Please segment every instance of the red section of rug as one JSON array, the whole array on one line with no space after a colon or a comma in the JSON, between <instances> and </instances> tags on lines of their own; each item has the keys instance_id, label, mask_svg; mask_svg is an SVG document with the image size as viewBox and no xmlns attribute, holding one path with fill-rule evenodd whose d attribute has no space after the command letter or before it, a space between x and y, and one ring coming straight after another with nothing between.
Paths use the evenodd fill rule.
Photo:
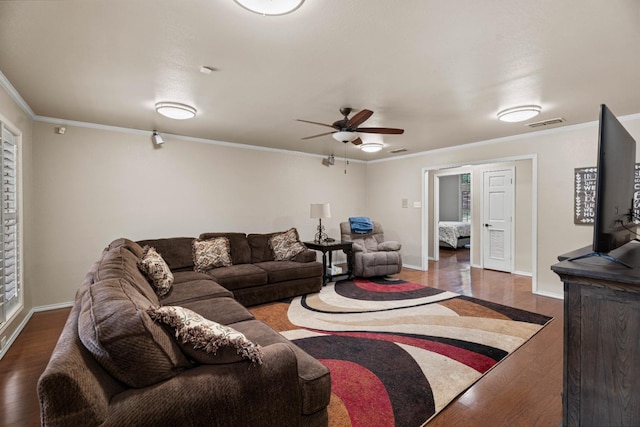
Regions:
<instances>
[{"instance_id":1,"label":"red section of rug","mask_svg":"<svg viewBox=\"0 0 640 427\"><path fill-rule=\"evenodd\" d=\"M355 363L332 359L320 359L321 363L328 367L331 373L332 393L336 394L344 403L348 411L353 427L386 427L395 425L392 407L385 388L378 378L370 371Z\"/></svg>"},{"instance_id":2,"label":"red section of rug","mask_svg":"<svg viewBox=\"0 0 640 427\"><path fill-rule=\"evenodd\" d=\"M336 335L374 339L404 344L419 348L443 355L466 365L481 373L485 373L487 371L497 363L494 359L459 347L437 342L399 335L358 332L349 333L331 332L332 335Z\"/></svg>"},{"instance_id":3,"label":"red section of rug","mask_svg":"<svg viewBox=\"0 0 640 427\"><path fill-rule=\"evenodd\" d=\"M357 280L357 279L353 281L355 285L360 288L372 292L400 292L416 290L425 288L425 286L414 283L407 282L403 282L396 284L380 284L366 280Z\"/></svg>"}]
</instances>

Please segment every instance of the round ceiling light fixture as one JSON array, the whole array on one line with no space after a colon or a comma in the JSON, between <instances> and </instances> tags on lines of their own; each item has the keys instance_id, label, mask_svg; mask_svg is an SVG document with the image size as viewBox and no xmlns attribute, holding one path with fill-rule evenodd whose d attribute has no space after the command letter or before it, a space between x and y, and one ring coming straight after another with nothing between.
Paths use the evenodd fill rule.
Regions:
<instances>
[{"instance_id":1,"label":"round ceiling light fixture","mask_svg":"<svg viewBox=\"0 0 640 427\"><path fill-rule=\"evenodd\" d=\"M160 102L155 105L156 111L160 114L164 116L172 119L181 120L190 119L196 116L197 111L194 107L184 104L172 102Z\"/></svg>"},{"instance_id":2,"label":"round ceiling light fixture","mask_svg":"<svg viewBox=\"0 0 640 427\"><path fill-rule=\"evenodd\" d=\"M497 116L501 121L508 122L519 122L527 120L536 116L540 113L541 107L537 105L524 105L503 110L498 113Z\"/></svg>"},{"instance_id":3,"label":"round ceiling light fixture","mask_svg":"<svg viewBox=\"0 0 640 427\"><path fill-rule=\"evenodd\" d=\"M367 142L360 145L360 148L362 151L372 153L380 151L384 146L385 145L381 142Z\"/></svg>"},{"instance_id":4,"label":"round ceiling light fixture","mask_svg":"<svg viewBox=\"0 0 640 427\"><path fill-rule=\"evenodd\" d=\"M305 0L233 0L238 4L245 9L264 16L273 16L284 15L292 12L299 8L304 1Z\"/></svg>"},{"instance_id":5,"label":"round ceiling light fixture","mask_svg":"<svg viewBox=\"0 0 640 427\"><path fill-rule=\"evenodd\" d=\"M353 132L343 131L333 132L332 136L334 139L340 142L345 142L343 143L351 142L358 138L358 137L357 133Z\"/></svg>"}]
</instances>

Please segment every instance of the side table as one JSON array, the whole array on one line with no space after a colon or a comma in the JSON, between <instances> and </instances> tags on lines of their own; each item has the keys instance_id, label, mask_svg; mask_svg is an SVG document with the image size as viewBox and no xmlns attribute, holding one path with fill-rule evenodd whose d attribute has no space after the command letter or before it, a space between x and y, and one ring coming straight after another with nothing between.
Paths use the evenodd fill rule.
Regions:
<instances>
[{"instance_id":1,"label":"side table","mask_svg":"<svg viewBox=\"0 0 640 427\"><path fill-rule=\"evenodd\" d=\"M326 242L322 243L312 242L303 242L306 247L310 249L322 252L323 276L323 286L334 279L336 277L345 275L349 278L353 277L354 267L354 257L352 245L354 243L343 241L341 242ZM327 266L332 266L332 252L341 250L347 255L347 271L333 276ZM328 254L328 265L327 262L327 252Z\"/></svg>"}]
</instances>

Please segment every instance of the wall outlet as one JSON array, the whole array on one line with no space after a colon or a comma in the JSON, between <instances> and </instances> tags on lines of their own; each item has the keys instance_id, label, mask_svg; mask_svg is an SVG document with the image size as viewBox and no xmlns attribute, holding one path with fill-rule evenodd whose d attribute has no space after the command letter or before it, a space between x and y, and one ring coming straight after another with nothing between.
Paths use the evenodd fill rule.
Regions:
<instances>
[{"instance_id":1,"label":"wall outlet","mask_svg":"<svg viewBox=\"0 0 640 427\"><path fill-rule=\"evenodd\" d=\"M402 201L402 208L408 208L409 206L409 200L407 198L403 198Z\"/></svg>"},{"instance_id":2,"label":"wall outlet","mask_svg":"<svg viewBox=\"0 0 640 427\"><path fill-rule=\"evenodd\" d=\"M7 337L5 336L0 339L0 349L4 348L6 346L7 342Z\"/></svg>"}]
</instances>

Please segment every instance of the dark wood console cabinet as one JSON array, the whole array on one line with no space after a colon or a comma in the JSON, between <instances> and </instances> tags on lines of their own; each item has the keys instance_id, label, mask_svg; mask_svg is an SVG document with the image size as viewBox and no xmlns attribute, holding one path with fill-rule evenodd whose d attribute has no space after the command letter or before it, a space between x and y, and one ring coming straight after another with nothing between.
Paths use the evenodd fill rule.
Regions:
<instances>
[{"instance_id":1,"label":"dark wood console cabinet","mask_svg":"<svg viewBox=\"0 0 640 427\"><path fill-rule=\"evenodd\" d=\"M609 254L633 266L630 269L599 257L586 258L573 261L567 259L588 252L591 248L585 248L560 256L560 262L550 267L564 281L564 367L563 390L563 426L640 426L640 242L631 242Z\"/></svg>"}]
</instances>

